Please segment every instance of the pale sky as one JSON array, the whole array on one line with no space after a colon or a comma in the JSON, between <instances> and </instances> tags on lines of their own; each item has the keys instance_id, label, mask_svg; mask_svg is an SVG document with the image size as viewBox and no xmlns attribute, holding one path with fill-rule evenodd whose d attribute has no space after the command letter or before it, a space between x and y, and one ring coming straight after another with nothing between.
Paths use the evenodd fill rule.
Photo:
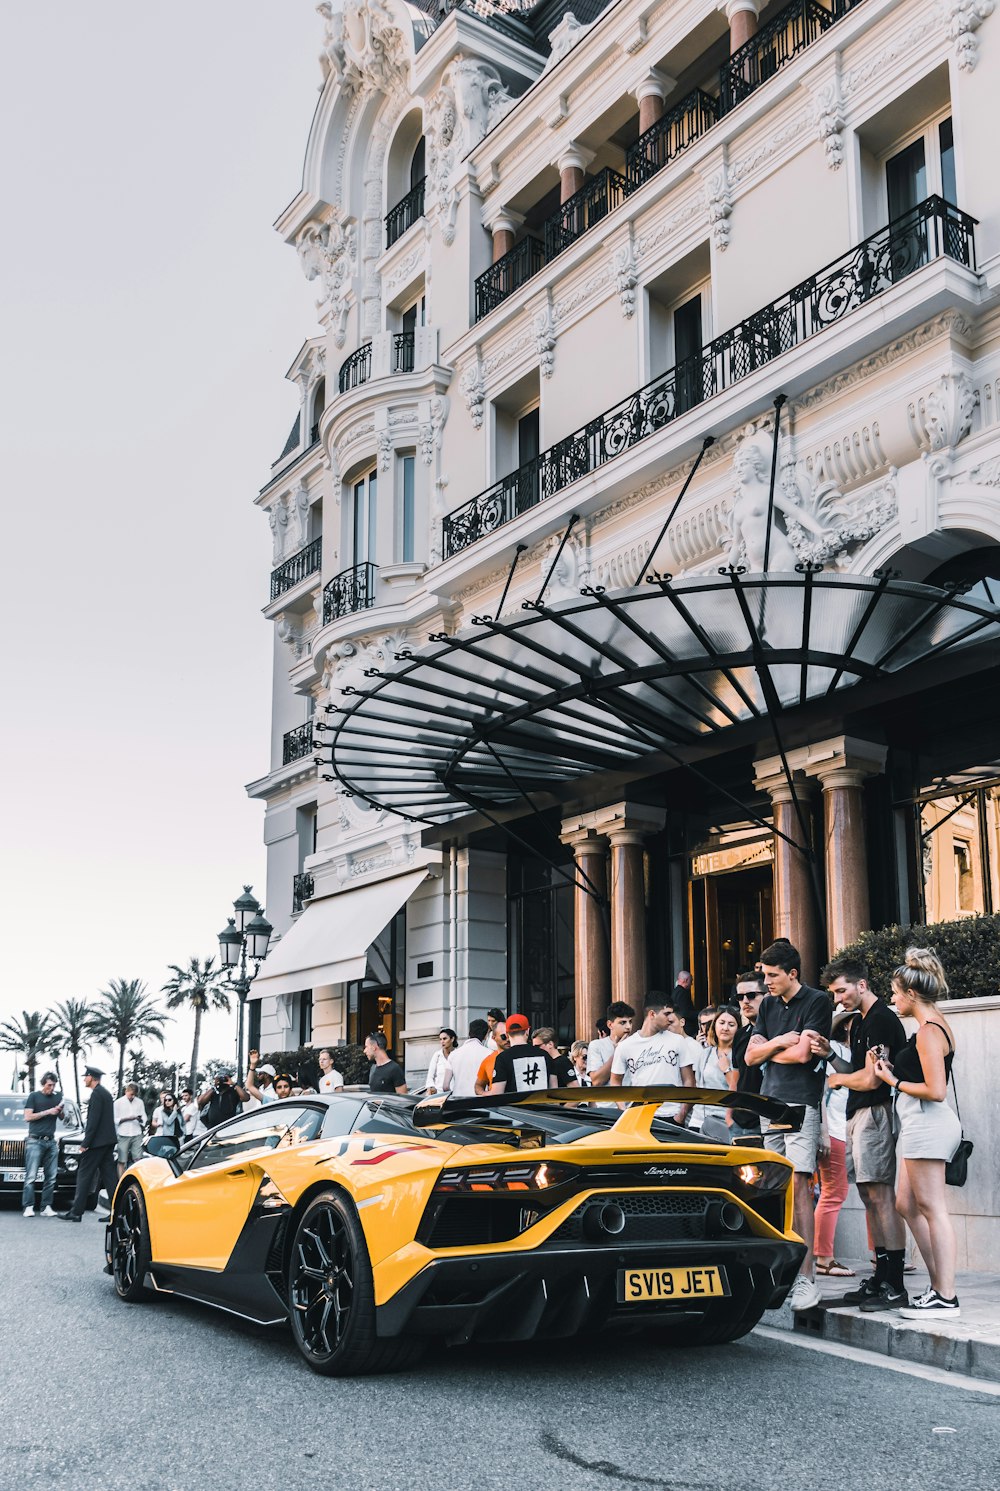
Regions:
<instances>
[{"instance_id":1,"label":"pale sky","mask_svg":"<svg viewBox=\"0 0 1000 1491\"><path fill-rule=\"evenodd\" d=\"M245 880L263 896L262 804L247 800L243 785L268 770L271 630L259 613L267 598L271 545L265 518L251 505L295 418L297 394L282 377L304 337L315 333L314 291L270 224L299 188L308 128L318 96L321 23L312 0L4 0L0 7L0 137L4 142L0 345L3 541L0 748L5 789L0 854L4 954L0 1018L69 997L91 998L111 977L140 978L158 992L170 963L218 952L216 938ZM232 1055L236 1021L214 1017L202 1045L203 1056ZM190 1051L191 1023L185 1015L171 1030L168 1059ZM0 1055L0 1086L7 1085L13 1058Z\"/></svg>"}]
</instances>

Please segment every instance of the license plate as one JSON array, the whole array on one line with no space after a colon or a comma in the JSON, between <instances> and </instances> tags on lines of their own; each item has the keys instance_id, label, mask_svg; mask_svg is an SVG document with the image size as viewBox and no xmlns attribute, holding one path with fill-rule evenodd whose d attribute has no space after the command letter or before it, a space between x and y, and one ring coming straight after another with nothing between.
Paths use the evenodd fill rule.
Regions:
<instances>
[{"instance_id":1,"label":"license plate","mask_svg":"<svg viewBox=\"0 0 1000 1491\"><path fill-rule=\"evenodd\" d=\"M655 1301L686 1301L729 1295L728 1286L724 1271L720 1268L711 1266L658 1269L632 1269L619 1271L619 1301L625 1303L641 1303Z\"/></svg>"},{"instance_id":2,"label":"license plate","mask_svg":"<svg viewBox=\"0 0 1000 1491\"><path fill-rule=\"evenodd\" d=\"M3 1179L5 1183L23 1183L25 1179L25 1169L18 1170L5 1170L3 1173ZM44 1171L39 1169L36 1179L44 1179Z\"/></svg>"}]
</instances>

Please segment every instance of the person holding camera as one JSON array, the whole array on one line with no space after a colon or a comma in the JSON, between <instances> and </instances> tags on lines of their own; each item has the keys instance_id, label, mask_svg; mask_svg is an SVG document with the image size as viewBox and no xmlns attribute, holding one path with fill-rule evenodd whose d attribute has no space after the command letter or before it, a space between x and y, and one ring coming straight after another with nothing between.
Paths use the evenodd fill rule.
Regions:
<instances>
[{"instance_id":1,"label":"person holding camera","mask_svg":"<svg viewBox=\"0 0 1000 1491\"><path fill-rule=\"evenodd\" d=\"M221 1069L210 1086L198 1097L197 1102L201 1119L206 1128L211 1129L240 1112L241 1104L249 1101L250 1095L238 1082L234 1081L234 1073L229 1069Z\"/></svg>"}]
</instances>

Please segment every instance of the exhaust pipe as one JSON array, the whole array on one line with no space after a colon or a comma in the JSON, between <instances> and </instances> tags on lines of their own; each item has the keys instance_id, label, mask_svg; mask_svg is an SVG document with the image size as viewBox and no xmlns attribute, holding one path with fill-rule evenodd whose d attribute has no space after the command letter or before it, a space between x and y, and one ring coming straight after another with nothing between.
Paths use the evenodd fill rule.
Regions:
<instances>
[{"instance_id":1,"label":"exhaust pipe","mask_svg":"<svg viewBox=\"0 0 1000 1491\"><path fill-rule=\"evenodd\" d=\"M625 1230L626 1218L623 1208L616 1203L596 1203L588 1208L583 1217L583 1232L589 1241L602 1241L619 1235Z\"/></svg>"}]
</instances>

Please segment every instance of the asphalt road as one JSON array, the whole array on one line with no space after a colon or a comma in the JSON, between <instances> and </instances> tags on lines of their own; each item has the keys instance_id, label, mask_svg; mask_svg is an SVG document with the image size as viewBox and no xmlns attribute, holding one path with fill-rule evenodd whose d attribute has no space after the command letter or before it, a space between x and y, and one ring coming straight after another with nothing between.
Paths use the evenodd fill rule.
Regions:
<instances>
[{"instance_id":1,"label":"asphalt road","mask_svg":"<svg viewBox=\"0 0 1000 1491\"><path fill-rule=\"evenodd\" d=\"M319 1379L300 1361L286 1333L255 1330L224 1315L173 1300L125 1306L101 1270L103 1229L91 1214L77 1227L7 1211L0 1211L0 1273L2 1296L0 1487L8 1491L186 1491L317 1487L329 1491L558 1491L771 1491L996 1491L1000 1481L1000 1397L970 1392L753 1336L731 1347L676 1355L637 1339L435 1352L407 1374L349 1381Z\"/></svg>"}]
</instances>

